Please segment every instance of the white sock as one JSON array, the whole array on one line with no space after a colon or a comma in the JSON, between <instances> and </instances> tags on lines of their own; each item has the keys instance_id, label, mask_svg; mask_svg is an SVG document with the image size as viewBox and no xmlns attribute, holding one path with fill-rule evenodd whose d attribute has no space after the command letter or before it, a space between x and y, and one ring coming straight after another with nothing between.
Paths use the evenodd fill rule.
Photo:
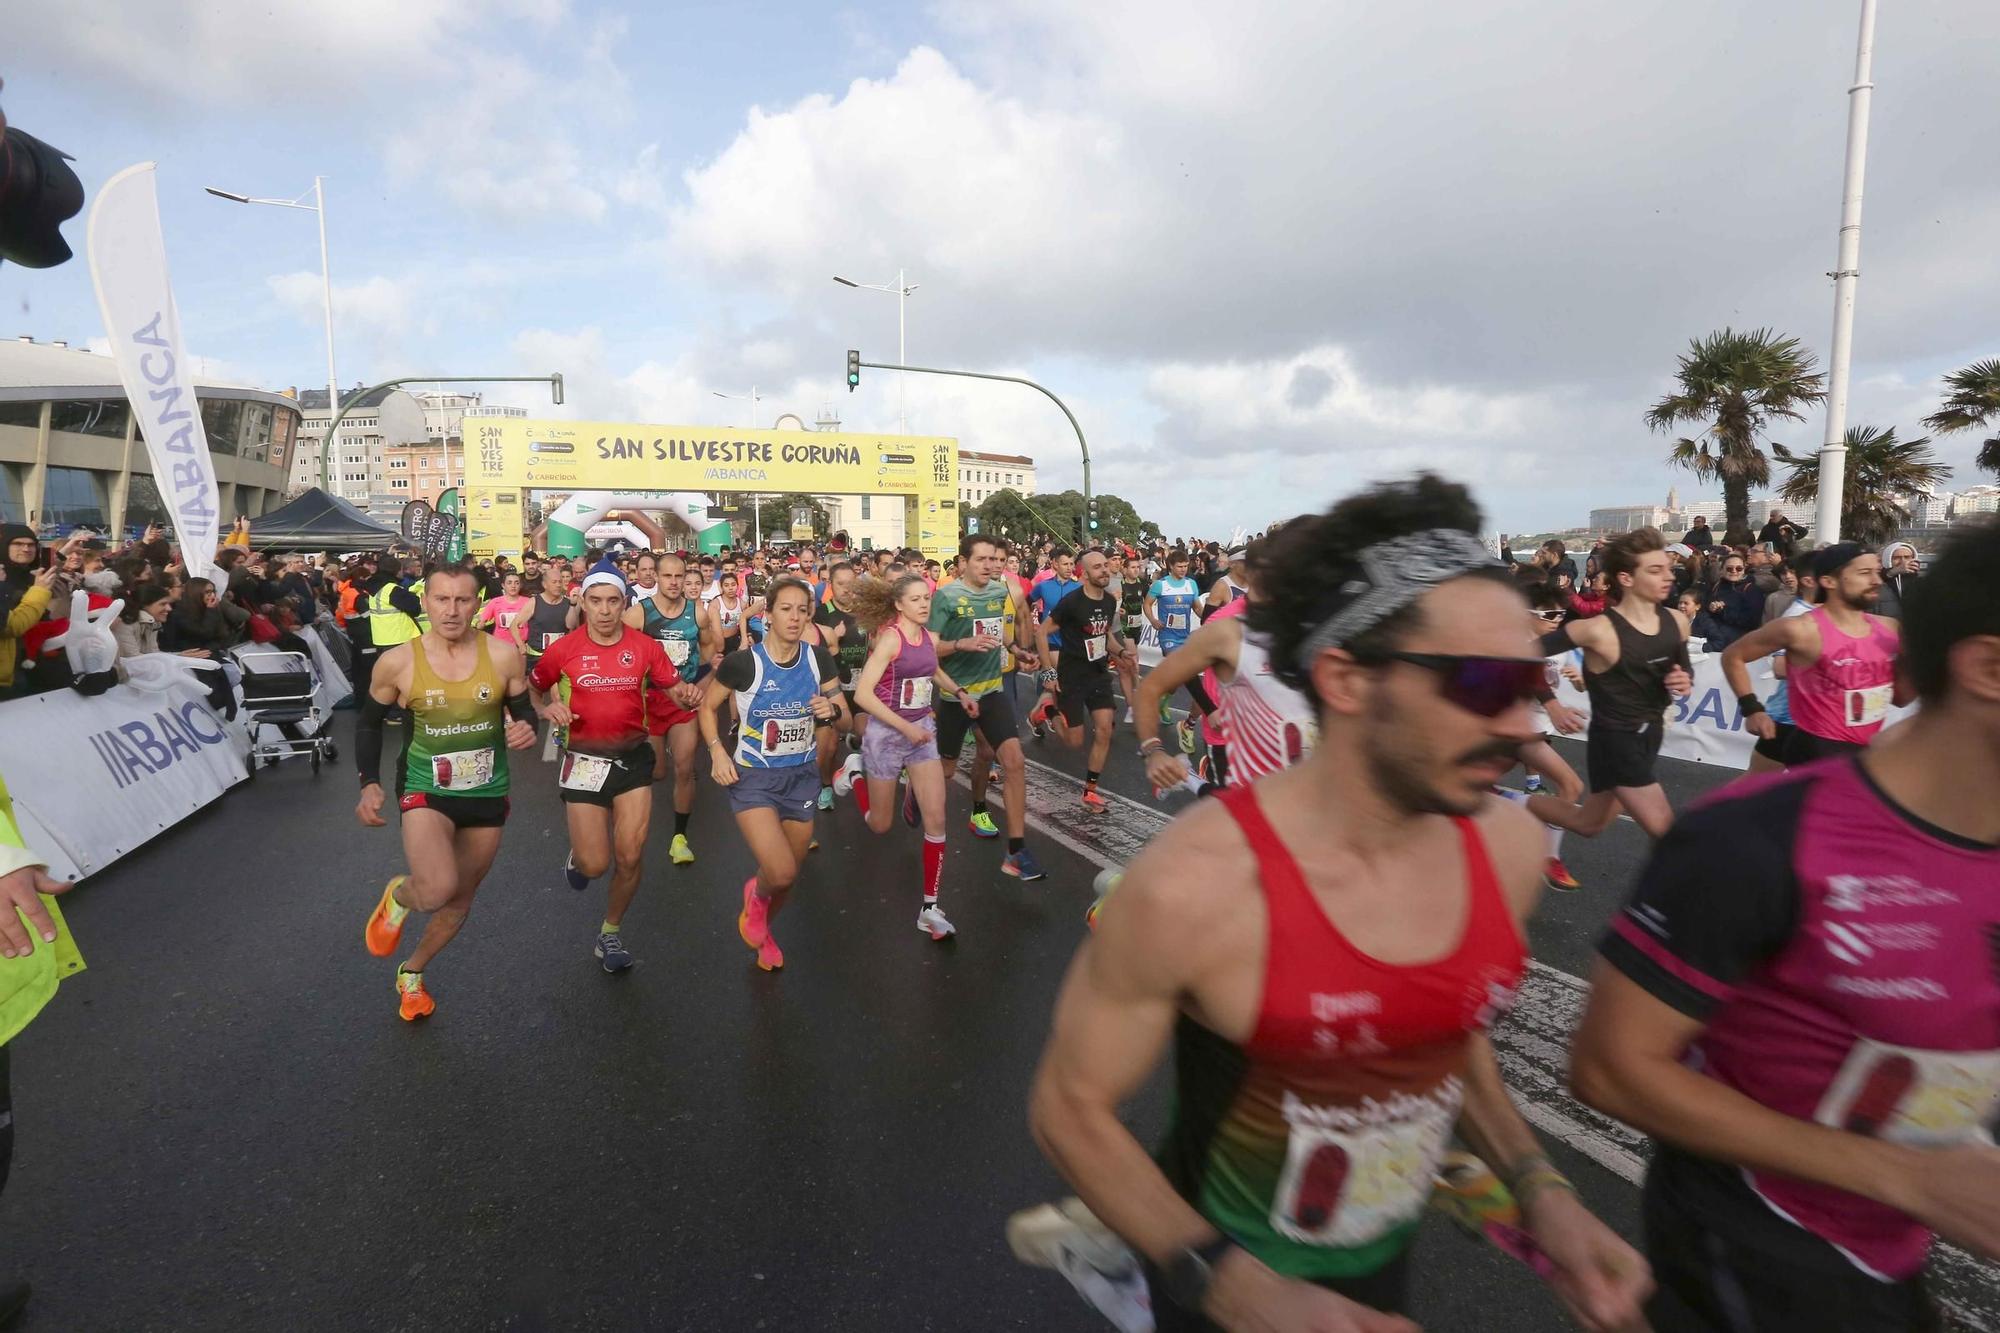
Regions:
<instances>
[{"instance_id":1,"label":"white sock","mask_svg":"<svg viewBox=\"0 0 2000 1333\"><path fill-rule=\"evenodd\" d=\"M1191 771L1179 786L1191 795L1199 796L1202 791L1204 784L1199 775Z\"/></svg>"},{"instance_id":2,"label":"white sock","mask_svg":"<svg viewBox=\"0 0 2000 1333\"><path fill-rule=\"evenodd\" d=\"M1502 798L1524 806L1528 803L1528 793L1520 790L1502 786L1496 786L1493 790L1496 795Z\"/></svg>"},{"instance_id":3,"label":"white sock","mask_svg":"<svg viewBox=\"0 0 2000 1333\"><path fill-rule=\"evenodd\" d=\"M1550 859L1558 859L1565 829L1554 825L1547 825L1547 854Z\"/></svg>"}]
</instances>

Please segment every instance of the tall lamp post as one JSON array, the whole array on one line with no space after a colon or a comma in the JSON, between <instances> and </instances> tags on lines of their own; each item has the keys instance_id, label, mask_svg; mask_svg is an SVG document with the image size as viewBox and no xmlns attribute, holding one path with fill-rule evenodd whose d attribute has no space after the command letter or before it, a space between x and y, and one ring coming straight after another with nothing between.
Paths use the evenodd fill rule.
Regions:
<instances>
[{"instance_id":1,"label":"tall lamp post","mask_svg":"<svg viewBox=\"0 0 2000 1333\"><path fill-rule=\"evenodd\" d=\"M898 297L899 339L898 364L907 363L905 307L907 296L918 289L918 284L906 283L904 270L899 269L895 285L857 283L845 277L835 275L833 281L851 288L871 290L893 294ZM899 381L899 434L908 435L906 389Z\"/></svg>"},{"instance_id":2,"label":"tall lamp post","mask_svg":"<svg viewBox=\"0 0 2000 1333\"><path fill-rule=\"evenodd\" d=\"M753 385L748 395L732 394L711 390L713 396L727 400L740 401L748 401L750 405L748 428L755 430L760 399L757 387ZM753 513L753 539L756 547L761 549L761 512L758 494L752 493L751 497Z\"/></svg>"},{"instance_id":3,"label":"tall lamp post","mask_svg":"<svg viewBox=\"0 0 2000 1333\"><path fill-rule=\"evenodd\" d=\"M1854 79L1847 93L1850 97L1842 209L1836 261L1833 329L1829 360L1826 427L1819 459L1817 509L1813 537L1823 545L1839 542L1844 493L1846 412L1850 378L1851 346L1856 291L1867 142L1872 95L1872 52L1877 0L1862 0Z\"/></svg>"},{"instance_id":4,"label":"tall lamp post","mask_svg":"<svg viewBox=\"0 0 2000 1333\"><path fill-rule=\"evenodd\" d=\"M304 203L305 195L292 200L255 197L205 186L207 194L229 201L245 204L257 204L306 210L317 213L321 256L326 353L327 357L329 430L322 444L321 489L327 488L330 476L330 457L335 444L331 428L333 417L339 412L338 385L335 363L333 320L323 186L323 176L315 176L312 192L313 203Z\"/></svg>"}]
</instances>

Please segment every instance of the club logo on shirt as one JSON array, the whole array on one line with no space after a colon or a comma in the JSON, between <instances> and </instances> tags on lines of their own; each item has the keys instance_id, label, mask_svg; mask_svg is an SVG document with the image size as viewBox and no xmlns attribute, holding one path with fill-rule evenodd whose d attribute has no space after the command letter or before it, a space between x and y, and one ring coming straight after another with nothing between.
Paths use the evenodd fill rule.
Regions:
<instances>
[{"instance_id":1,"label":"club logo on shirt","mask_svg":"<svg viewBox=\"0 0 2000 1333\"><path fill-rule=\"evenodd\" d=\"M1885 907L1925 907L1951 905L1959 902L1959 896L1950 890L1924 885L1910 877L1901 875L1869 877L1830 874L1826 880L1824 903L1828 911L1854 913Z\"/></svg>"},{"instance_id":2,"label":"club logo on shirt","mask_svg":"<svg viewBox=\"0 0 2000 1333\"><path fill-rule=\"evenodd\" d=\"M630 650L623 650L619 655L619 665L628 669L634 666L636 659L634 653Z\"/></svg>"},{"instance_id":3,"label":"club logo on shirt","mask_svg":"<svg viewBox=\"0 0 2000 1333\"><path fill-rule=\"evenodd\" d=\"M481 703L489 703L493 696L492 688L489 684L483 683L477 687L475 694L477 701Z\"/></svg>"}]
</instances>

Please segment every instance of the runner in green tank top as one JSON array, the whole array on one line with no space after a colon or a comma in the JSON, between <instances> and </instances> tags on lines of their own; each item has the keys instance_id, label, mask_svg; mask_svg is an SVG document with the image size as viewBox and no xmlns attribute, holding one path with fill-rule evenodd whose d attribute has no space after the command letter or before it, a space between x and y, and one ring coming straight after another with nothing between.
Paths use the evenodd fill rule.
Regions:
<instances>
[{"instance_id":1,"label":"runner in green tank top","mask_svg":"<svg viewBox=\"0 0 2000 1333\"><path fill-rule=\"evenodd\" d=\"M396 972L400 1014L406 1021L424 1017L436 1007L423 982L424 968L458 932L498 848L508 809L508 750L532 747L537 735L521 652L512 642L475 631L472 620L479 606L478 581L470 569L451 565L428 576L423 607L430 627L416 638L384 651L374 666L355 734L361 788L356 817L366 827L383 827L381 774L383 713L396 705L409 710L409 730L396 779L407 873L390 878L366 924L364 941L371 954L387 956L396 948L410 911L431 913L417 947Z\"/></svg>"}]
</instances>

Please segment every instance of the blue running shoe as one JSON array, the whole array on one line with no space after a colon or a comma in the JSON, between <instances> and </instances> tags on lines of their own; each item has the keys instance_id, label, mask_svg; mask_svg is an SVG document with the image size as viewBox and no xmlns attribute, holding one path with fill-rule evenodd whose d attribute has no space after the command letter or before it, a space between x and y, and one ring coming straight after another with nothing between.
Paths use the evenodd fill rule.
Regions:
<instances>
[{"instance_id":1,"label":"blue running shoe","mask_svg":"<svg viewBox=\"0 0 2000 1333\"><path fill-rule=\"evenodd\" d=\"M566 858L564 869L565 876L570 889L580 892L588 888L591 881L576 868L574 862L573 850Z\"/></svg>"},{"instance_id":2,"label":"blue running shoe","mask_svg":"<svg viewBox=\"0 0 2000 1333\"><path fill-rule=\"evenodd\" d=\"M1026 881L1040 880L1046 878L1046 872L1029 848L1025 846L1019 851L1008 855L1004 860L1001 868L1004 873Z\"/></svg>"},{"instance_id":3,"label":"blue running shoe","mask_svg":"<svg viewBox=\"0 0 2000 1333\"><path fill-rule=\"evenodd\" d=\"M630 968L635 961L623 945L620 934L612 931L599 934L594 952L607 973L616 973Z\"/></svg>"}]
</instances>

